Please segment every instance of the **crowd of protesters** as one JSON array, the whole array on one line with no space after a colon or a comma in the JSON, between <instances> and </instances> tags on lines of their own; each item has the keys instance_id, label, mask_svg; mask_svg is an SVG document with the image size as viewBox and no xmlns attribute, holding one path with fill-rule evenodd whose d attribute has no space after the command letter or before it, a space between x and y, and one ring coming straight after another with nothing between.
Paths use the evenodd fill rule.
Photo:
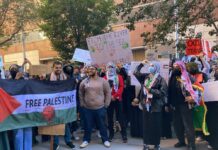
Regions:
<instances>
[{"instance_id":1,"label":"crowd of protesters","mask_svg":"<svg viewBox=\"0 0 218 150\"><path fill-rule=\"evenodd\" d=\"M169 81L167 81L161 76L160 69L160 63L157 61L144 61L135 68L134 74L141 86L139 87L131 85L131 79L128 73L128 67L123 64L115 64L110 62L104 66L91 65L76 65L69 63L63 63L59 61L55 61L52 66L53 70L50 74L36 75L31 75L23 71L24 66L28 63L31 67L30 61L26 58L22 66L15 65L11 65L8 72L6 72L6 79L19 80L39 80L58 81L70 79L74 79L77 84L77 108L78 116L77 121L65 124L65 133L64 138L66 145L73 150L75 146L72 141L81 139L78 135L79 131L83 131L84 135L80 148L84 148L88 146L91 140L91 133L95 130L105 147L110 147L116 132L120 132L123 144L128 142L128 136L143 138L143 150L148 150L152 144L155 150L159 150L161 146L160 143L161 139L172 138L172 130L171 126L173 126L178 142L174 146L178 148L187 146L191 150L196 150L196 141L201 140L206 140L211 148L217 149L218 127L216 116L218 113L218 102L212 102L204 103L208 110L206 118L207 132L200 131L196 131L194 123L195 116L193 110L199 106L202 101L202 90L201 92L202 83L210 82L218 80L217 58L207 59L203 55L184 57L182 61L174 59L169 63ZM0 133L0 143L8 138L10 145L9 150L31 150L33 145L38 143L36 136L38 135L37 131L37 127L31 128L19 129ZM55 150L59 148L59 137L55 135L53 148ZM145 64L149 65L147 73L142 73L141 70ZM42 136L42 143L50 140L50 136ZM130 127L130 136L126 133ZM138 88L140 92L136 92ZM187 143L185 142L187 137Z\"/></svg>"}]
</instances>

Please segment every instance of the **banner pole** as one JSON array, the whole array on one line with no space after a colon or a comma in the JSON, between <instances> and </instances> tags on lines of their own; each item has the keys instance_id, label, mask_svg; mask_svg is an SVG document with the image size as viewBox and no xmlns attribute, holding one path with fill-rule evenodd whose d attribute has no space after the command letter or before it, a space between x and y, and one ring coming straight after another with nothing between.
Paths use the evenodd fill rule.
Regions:
<instances>
[{"instance_id":1,"label":"banner pole","mask_svg":"<svg viewBox=\"0 0 218 150\"><path fill-rule=\"evenodd\" d=\"M50 150L53 150L54 141L54 137L55 136L51 135L50 142Z\"/></svg>"}]
</instances>

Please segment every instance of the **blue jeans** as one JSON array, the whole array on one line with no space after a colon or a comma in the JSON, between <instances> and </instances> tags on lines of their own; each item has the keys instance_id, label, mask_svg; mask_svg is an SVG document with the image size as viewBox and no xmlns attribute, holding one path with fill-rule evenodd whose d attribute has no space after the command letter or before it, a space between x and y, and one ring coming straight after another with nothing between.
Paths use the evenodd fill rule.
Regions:
<instances>
[{"instance_id":1,"label":"blue jeans","mask_svg":"<svg viewBox=\"0 0 218 150\"><path fill-rule=\"evenodd\" d=\"M24 128L22 129L18 129L14 130L14 135L15 139L14 144L15 150L32 150L32 128Z\"/></svg>"},{"instance_id":2,"label":"blue jeans","mask_svg":"<svg viewBox=\"0 0 218 150\"><path fill-rule=\"evenodd\" d=\"M102 107L104 108L96 109L98 110L93 110L85 108L83 108L84 118L84 123L85 131L84 135L83 140L84 141L90 142L91 138L91 136L92 130L95 124L96 123L99 129L101 136L103 142L108 141L107 126L106 128L105 120L107 111L106 108Z\"/></svg>"},{"instance_id":3,"label":"blue jeans","mask_svg":"<svg viewBox=\"0 0 218 150\"><path fill-rule=\"evenodd\" d=\"M66 144L70 142L71 142L71 134L70 127L70 123L66 123L68 124L65 124L65 133L64 137L65 141ZM54 136L54 143L58 145L59 145L59 136Z\"/></svg>"}]
</instances>

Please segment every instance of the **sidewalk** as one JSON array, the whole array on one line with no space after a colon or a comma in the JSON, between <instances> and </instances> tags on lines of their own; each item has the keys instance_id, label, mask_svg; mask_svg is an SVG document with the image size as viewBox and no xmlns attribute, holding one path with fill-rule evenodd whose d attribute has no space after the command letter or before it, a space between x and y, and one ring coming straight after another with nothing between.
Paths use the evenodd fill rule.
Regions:
<instances>
[{"instance_id":1,"label":"sidewalk","mask_svg":"<svg viewBox=\"0 0 218 150\"><path fill-rule=\"evenodd\" d=\"M111 148L105 148L101 142L101 139L98 138L94 132L92 136L92 141L88 146L88 147L83 150L142 150L142 144L143 144L141 139L133 138L129 138L128 143L124 144L121 139L119 135L117 135L111 144ZM178 141L175 139L171 139L169 140L162 140L161 143L161 149L164 150L186 150L186 148L180 148L178 149L173 147L173 145ZM49 144L48 142L46 143L40 143L32 148L34 149L32 150L49 150ZM197 150L207 150L207 146L206 142L200 142L202 143L197 143ZM69 149L65 144L63 139L61 136L60 145L60 149L58 150L69 150ZM82 141L80 140L78 141L74 141L75 146L76 144L76 149L80 149L79 146L80 145ZM81 134L80 137L82 136Z\"/></svg>"}]
</instances>

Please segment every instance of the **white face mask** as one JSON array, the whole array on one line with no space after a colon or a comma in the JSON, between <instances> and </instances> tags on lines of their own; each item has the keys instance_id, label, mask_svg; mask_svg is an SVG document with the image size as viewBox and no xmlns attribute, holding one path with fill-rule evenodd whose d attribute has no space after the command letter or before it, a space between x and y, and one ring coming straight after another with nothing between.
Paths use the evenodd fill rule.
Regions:
<instances>
[{"instance_id":1,"label":"white face mask","mask_svg":"<svg viewBox=\"0 0 218 150\"><path fill-rule=\"evenodd\" d=\"M82 73L80 75L82 78L86 76L84 75L86 74Z\"/></svg>"}]
</instances>

